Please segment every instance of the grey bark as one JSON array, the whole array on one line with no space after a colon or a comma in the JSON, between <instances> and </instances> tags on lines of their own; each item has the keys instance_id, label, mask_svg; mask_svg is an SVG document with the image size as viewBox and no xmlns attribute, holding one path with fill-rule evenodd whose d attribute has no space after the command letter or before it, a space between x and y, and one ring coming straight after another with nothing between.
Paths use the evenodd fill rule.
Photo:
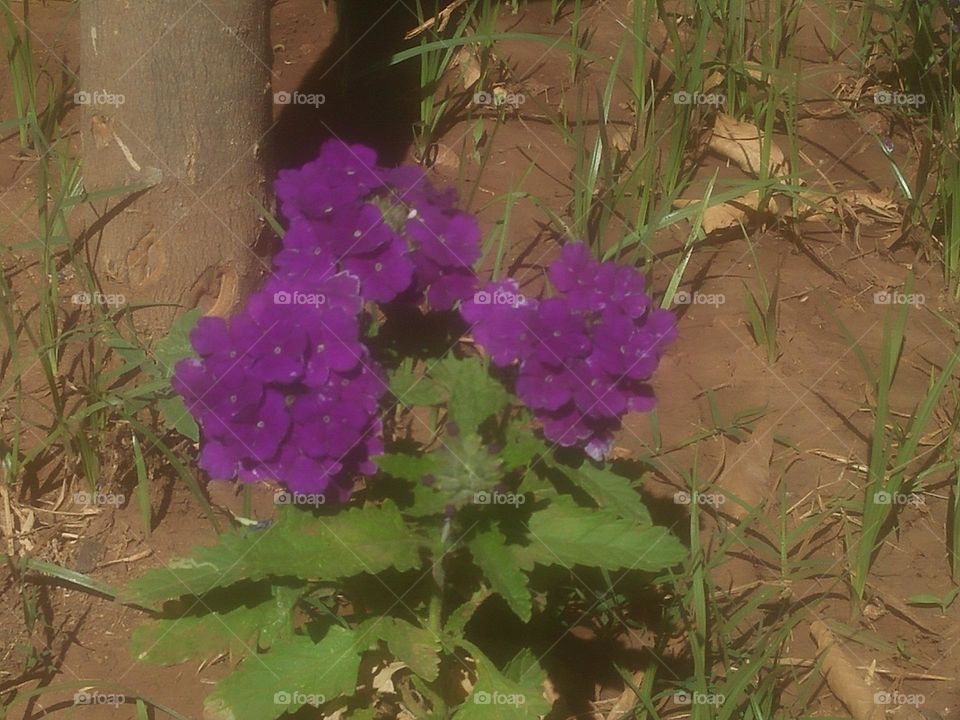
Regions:
<instances>
[{"instance_id":1,"label":"grey bark","mask_svg":"<svg viewBox=\"0 0 960 720\"><path fill-rule=\"evenodd\" d=\"M111 188L148 185L148 190L116 196L95 203L99 218L91 227L88 246L102 285L125 294L129 302L174 303L184 308L200 307L210 314L228 314L249 291L265 266L252 250L264 226L255 202L268 207L263 163L258 150L271 123L269 17L267 0L81 0L82 48L78 102L85 103L82 132L84 185L88 193ZM149 332L163 328L180 309L167 308L137 313L138 325Z\"/></svg>"}]
</instances>

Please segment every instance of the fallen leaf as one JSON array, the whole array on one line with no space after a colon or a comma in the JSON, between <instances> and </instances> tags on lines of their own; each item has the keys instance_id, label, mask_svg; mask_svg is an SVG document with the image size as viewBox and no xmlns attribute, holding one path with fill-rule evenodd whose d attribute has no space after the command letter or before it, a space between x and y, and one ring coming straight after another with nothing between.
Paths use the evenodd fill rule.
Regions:
<instances>
[{"instance_id":1,"label":"fallen leaf","mask_svg":"<svg viewBox=\"0 0 960 720\"><path fill-rule=\"evenodd\" d=\"M772 214L777 213L777 207L772 197L768 198L767 206L765 211L759 211L760 197L759 191L753 191L745 195L729 201L708 207L703 214L701 227L704 233L709 235L712 231L752 224L758 214L762 212ZM701 202L700 200L680 198L673 202L673 207L684 207Z\"/></svg>"},{"instance_id":2,"label":"fallen leaf","mask_svg":"<svg viewBox=\"0 0 960 720\"><path fill-rule=\"evenodd\" d=\"M739 121L723 113L718 113L708 147L718 154L733 161L743 172L759 177L762 159L762 144L765 139L763 133L754 125ZM769 140L769 154L768 171L770 176L783 176L789 173L789 166L783 153L773 140Z\"/></svg>"},{"instance_id":3,"label":"fallen leaf","mask_svg":"<svg viewBox=\"0 0 960 720\"><path fill-rule=\"evenodd\" d=\"M459 68L460 76L464 89L469 89L481 78L481 67L476 55L475 50L469 46L463 46L456 53L451 61L451 65Z\"/></svg>"},{"instance_id":4,"label":"fallen leaf","mask_svg":"<svg viewBox=\"0 0 960 720\"><path fill-rule=\"evenodd\" d=\"M395 694L396 690L393 681L393 676L399 671L408 667L404 662L394 662L389 664L376 673L372 680L372 685L373 689L382 694Z\"/></svg>"},{"instance_id":5,"label":"fallen leaf","mask_svg":"<svg viewBox=\"0 0 960 720\"><path fill-rule=\"evenodd\" d=\"M716 486L723 491L726 501L719 505L719 512L735 521L740 521L763 503L770 493L770 463L773 450L773 433L777 420L773 413L758 422L751 436L728 453L724 468L717 480Z\"/></svg>"},{"instance_id":6,"label":"fallen leaf","mask_svg":"<svg viewBox=\"0 0 960 720\"><path fill-rule=\"evenodd\" d=\"M631 151L632 131L630 128L623 127L616 125L610 124L607 129L610 144L621 153L627 154Z\"/></svg>"},{"instance_id":7,"label":"fallen leaf","mask_svg":"<svg viewBox=\"0 0 960 720\"><path fill-rule=\"evenodd\" d=\"M638 696L628 685L619 697L607 715L605 720L626 720L634 715L632 711L638 703ZM639 671L633 674L633 685L639 687L642 685L644 677L644 671Z\"/></svg>"}]
</instances>

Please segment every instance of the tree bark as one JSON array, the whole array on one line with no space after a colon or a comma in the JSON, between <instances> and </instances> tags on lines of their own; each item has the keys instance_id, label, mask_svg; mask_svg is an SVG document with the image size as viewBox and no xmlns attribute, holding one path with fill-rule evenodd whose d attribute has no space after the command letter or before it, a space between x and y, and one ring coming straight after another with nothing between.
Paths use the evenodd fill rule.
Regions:
<instances>
[{"instance_id":1,"label":"tree bark","mask_svg":"<svg viewBox=\"0 0 960 720\"><path fill-rule=\"evenodd\" d=\"M135 313L138 327L152 333L166 327L173 316L197 305L210 314L227 315L247 294L267 265L253 252L264 226L256 203L269 208L260 145L271 123L269 9L265 0L81 0L81 85L74 101L85 105L82 134L84 187L89 192L124 187L129 190L95 203L98 217L88 232L88 248L102 286L125 295L128 303L174 303L181 308L156 308ZM148 189L131 194L129 187L146 185Z\"/></svg>"}]
</instances>

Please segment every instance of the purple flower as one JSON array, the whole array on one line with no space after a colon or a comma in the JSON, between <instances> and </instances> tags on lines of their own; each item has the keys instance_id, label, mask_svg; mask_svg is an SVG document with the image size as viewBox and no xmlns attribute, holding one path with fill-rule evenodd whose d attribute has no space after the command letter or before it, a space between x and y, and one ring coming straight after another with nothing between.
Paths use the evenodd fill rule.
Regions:
<instances>
[{"instance_id":1,"label":"purple flower","mask_svg":"<svg viewBox=\"0 0 960 720\"><path fill-rule=\"evenodd\" d=\"M179 362L171 384L182 396L201 428L200 466L215 478L252 482L276 480L299 492L323 492L339 500L348 497L356 475L375 471L369 457L381 452L379 402L386 390L385 380L361 341L357 315L361 307L358 278L342 272L329 277L306 293L275 277L249 299L246 308L229 320L202 318L190 338L199 356Z\"/></svg>"},{"instance_id":2,"label":"purple flower","mask_svg":"<svg viewBox=\"0 0 960 720\"><path fill-rule=\"evenodd\" d=\"M518 302L518 284L512 280L488 285L460 307L461 315L472 324L473 337L485 348L495 365L506 366L519 361L515 392L542 423L545 438L563 446L581 445L592 458L603 459L612 447L613 437L627 411L650 411L655 403L651 389L643 381L648 380L658 365L663 349L676 335L676 320L670 312L652 308L643 277L635 269L593 259L584 244L565 245L559 258L549 266L548 276L558 294L540 302Z\"/></svg>"},{"instance_id":3,"label":"purple flower","mask_svg":"<svg viewBox=\"0 0 960 720\"><path fill-rule=\"evenodd\" d=\"M353 255L344 261L344 267L361 280L363 298L379 302L389 302L409 287L414 271L413 265L404 249L396 244L390 244L373 253L364 255Z\"/></svg>"},{"instance_id":4,"label":"purple flower","mask_svg":"<svg viewBox=\"0 0 960 720\"><path fill-rule=\"evenodd\" d=\"M387 168L377 165L374 151L332 140L322 146L319 158L299 169L280 172L276 185L281 209L291 224L284 238L284 250L275 259L275 276L308 292L309 287L340 271L349 271L361 281L361 296L364 301L389 302L399 298L417 301L426 298L433 309L448 309L471 294L474 284L472 266L481 256L479 227L473 217L456 209L454 193L435 189L417 166Z\"/></svg>"},{"instance_id":5,"label":"purple flower","mask_svg":"<svg viewBox=\"0 0 960 720\"><path fill-rule=\"evenodd\" d=\"M531 328L537 325L536 304L516 301L521 296L518 284L513 279L498 283L489 283L475 293L473 298L461 304L460 313L471 324L474 338L490 355L494 363L501 366L506 366L527 355L534 342L534 336ZM515 302L500 302L501 298L510 301L511 297Z\"/></svg>"}]
</instances>

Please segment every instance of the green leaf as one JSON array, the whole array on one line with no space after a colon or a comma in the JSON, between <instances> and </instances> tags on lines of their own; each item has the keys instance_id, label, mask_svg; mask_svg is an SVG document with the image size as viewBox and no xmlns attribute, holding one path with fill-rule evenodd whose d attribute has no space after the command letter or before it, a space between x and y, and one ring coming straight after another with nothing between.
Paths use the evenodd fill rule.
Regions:
<instances>
[{"instance_id":1,"label":"green leaf","mask_svg":"<svg viewBox=\"0 0 960 720\"><path fill-rule=\"evenodd\" d=\"M663 527L642 525L619 517L610 510L594 510L578 506L566 496L560 496L543 509L533 513L530 519L531 544L525 549L531 558L540 564L570 566L578 564L608 569L631 569L647 571L657 571L679 563L689 554L680 541Z\"/></svg>"},{"instance_id":2,"label":"green leaf","mask_svg":"<svg viewBox=\"0 0 960 720\"><path fill-rule=\"evenodd\" d=\"M923 594L911 596L908 600L908 604L923 605L933 605L945 608L952 604L960 592L960 587L956 587L941 596L937 596L932 594Z\"/></svg>"},{"instance_id":3,"label":"green leaf","mask_svg":"<svg viewBox=\"0 0 960 720\"><path fill-rule=\"evenodd\" d=\"M434 488L420 485L413 488L414 499L411 506L402 508L400 512L409 517L419 518L439 515L444 513L450 504L450 497Z\"/></svg>"},{"instance_id":4,"label":"green leaf","mask_svg":"<svg viewBox=\"0 0 960 720\"><path fill-rule=\"evenodd\" d=\"M194 419L186 408L182 399L178 394L170 397L158 399L155 404L160 413L161 419L166 426L171 428L195 442L199 442L199 429Z\"/></svg>"},{"instance_id":5,"label":"green leaf","mask_svg":"<svg viewBox=\"0 0 960 720\"><path fill-rule=\"evenodd\" d=\"M507 665L515 679L510 677L505 672L500 672L494 665L477 647L463 640L461 645L469 651L476 664L477 677L474 689L454 715L455 720L536 720L550 711L551 706L543 697L543 683L546 679L546 674L536 661L523 651Z\"/></svg>"},{"instance_id":6,"label":"green leaf","mask_svg":"<svg viewBox=\"0 0 960 720\"><path fill-rule=\"evenodd\" d=\"M492 590L484 587L474 592L470 599L451 612L444 626L444 633L447 638L455 641L463 636L467 625L479 607L493 594Z\"/></svg>"},{"instance_id":7,"label":"green leaf","mask_svg":"<svg viewBox=\"0 0 960 720\"><path fill-rule=\"evenodd\" d=\"M921 594L919 595L915 595L908 598L908 603L918 605L928 605L939 606L942 604L942 600L939 596L927 594Z\"/></svg>"},{"instance_id":8,"label":"green leaf","mask_svg":"<svg viewBox=\"0 0 960 720\"><path fill-rule=\"evenodd\" d=\"M525 622L530 622L532 610L532 602L528 586L528 576L518 568L518 561L511 546L507 545L506 538L500 530L495 527L476 534L467 544L474 559L495 591L504 599L509 607Z\"/></svg>"},{"instance_id":9,"label":"green leaf","mask_svg":"<svg viewBox=\"0 0 960 720\"><path fill-rule=\"evenodd\" d=\"M489 416L499 412L507 406L510 396L500 383L489 375L487 364L478 358L459 359L448 357L436 364L430 371L430 375L438 382L449 390L448 412L451 420L457 424L461 432L473 432Z\"/></svg>"},{"instance_id":10,"label":"green leaf","mask_svg":"<svg viewBox=\"0 0 960 720\"><path fill-rule=\"evenodd\" d=\"M432 454L422 455L413 455L401 453L390 453L375 457L373 460L382 471L396 478L410 481L421 486L424 476L438 473L439 465L436 455Z\"/></svg>"},{"instance_id":11,"label":"green leaf","mask_svg":"<svg viewBox=\"0 0 960 720\"><path fill-rule=\"evenodd\" d=\"M439 676L440 648L440 639L428 630L397 618L389 617L371 619L360 624L356 630L357 637L365 637L372 641L367 647L371 647L381 640L385 642L391 654L398 660L405 663L415 674L432 683Z\"/></svg>"},{"instance_id":12,"label":"green leaf","mask_svg":"<svg viewBox=\"0 0 960 720\"><path fill-rule=\"evenodd\" d=\"M449 389L431 378L423 374L419 375L415 374L412 369L412 362L409 358L396 371L391 374L389 379L390 391L403 406L427 405L431 406L441 404L449 400Z\"/></svg>"},{"instance_id":13,"label":"green leaf","mask_svg":"<svg viewBox=\"0 0 960 720\"><path fill-rule=\"evenodd\" d=\"M541 440L534 436L528 426L528 420L525 416L511 421L507 428L504 447L499 455L505 471L510 471L517 468L529 465L535 457L546 454L548 449Z\"/></svg>"},{"instance_id":14,"label":"green leaf","mask_svg":"<svg viewBox=\"0 0 960 720\"><path fill-rule=\"evenodd\" d=\"M450 501L448 497L434 488L425 486L423 480L426 475L437 476L440 472L441 464L437 454L419 455L421 456L399 453L391 453L372 458L384 473L398 479L406 480L411 483L414 497L412 505L402 508L402 514L412 517L425 517L443 513Z\"/></svg>"},{"instance_id":15,"label":"green leaf","mask_svg":"<svg viewBox=\"0 0 960 720\"><path fill-rule=\"evenodd\" d=\"M162 665L173 665L225 651L235 655L255 654L259 647L267 647L282 638L292 634L292 611L302 589L277 586L269 589L272 594L262 601L251 605L249 600L243 604L225 608L204 606L202 615L181 615L149 621L135 629L132 641L132 654L139 661Z\"/></svg>"},{"instance_id":16,"label":"green leaf","mask_svg":"<svg viewBox=\"0 0 960 720\"><path fill-rule=\"evenodd\" d=\"M308 637L298 636L276 644L270 652L247 658L238 670L225 677L204 703L204 717L208 720L268 720L299 709L307 704L321 704L343 695L352 695L355 690L361 658L353 632L334 625L318 643Z\"/></svg>"},{"instance_id":17,"label":"green leaf","mask_svg":"<svg viewBox=\"0 0 960 720\"><path fill-rule=\"evenodd\" d=\"M243 580L257 580L269 577L295 577L304 580L332 580L367 573L377 573L389 568L409 570L419 566L418 540L407 528L397 507L389 500L380 507L354 508L331 517L319 518L293 507L282 513L280 519L266 531L254 534L229 533L221 534L218 545L195 548L191 556L172 562L168 567L152 570L130 584L123 593L126 600L144 604L150 604L186 595L201 595L217 587L224 587Z\"/></svg>"},{"instance_id":18,"label":"green leaf","mask_svg":"<svg viewBox=\"0 0 960 720\"><path fill-rule=\"evenodd\" d=\"M138 368L145 362L147 357L146 352L140 345L125 338L115 330L110 330L105 333L104 337L106 344L122 358L126 361L130 370Z\"/></svg>"},{"instance_id":19,"label":"green leaf","mask_svg":"<svg viewBox=\"0 0 960 720\"><path fill-rule=\"evenodd\" d=\"M528 683L532 680L541 687L546 678L546 674L533 652L528 648L523 648L507 664L503 669L503 675L515 682L522 683Z\"/></svg>"},{"instance_id":20,"label":"green leaf","mask_svg":"<svg viewBox=\"0 0 960 720\"><path fill-rule=\"evenodd\" d=\"M159 364L158 372L160 376L169 379L177 362L192 355L193 351L189 338L189 334L196 325L201 313L199 309L192 309L177 318L173 323L168 334L156 342L153 354Z\"/></svg>"},{"instance_id":21,"label":"green leaf","mask_svg":"<svg viewBox=\"0 0 960 720\"><path fill-rule=\"evenodd\" d=\"M648 526L653 524L648 510L641 497L627 479L606 469L596 467L587 461L577 470L552 463L553 467L563 472L574 482L592 497L602 509L608 510L639 525Z\"/></svg>"},{"instance_id":22,"label":"green leaf","mask_svg":"<svg viewBox=\"0 0 960 720\"><path fill-rule=\"evenodd\" d=\"M448 503L458 508L474 502L477 493L491 489L502 477L499 458L490 452L477 432L462 432L455 436L447 437L442 447L435 453L439 465L432 488L446 498Z\"/></svg>"}]
</instances>

